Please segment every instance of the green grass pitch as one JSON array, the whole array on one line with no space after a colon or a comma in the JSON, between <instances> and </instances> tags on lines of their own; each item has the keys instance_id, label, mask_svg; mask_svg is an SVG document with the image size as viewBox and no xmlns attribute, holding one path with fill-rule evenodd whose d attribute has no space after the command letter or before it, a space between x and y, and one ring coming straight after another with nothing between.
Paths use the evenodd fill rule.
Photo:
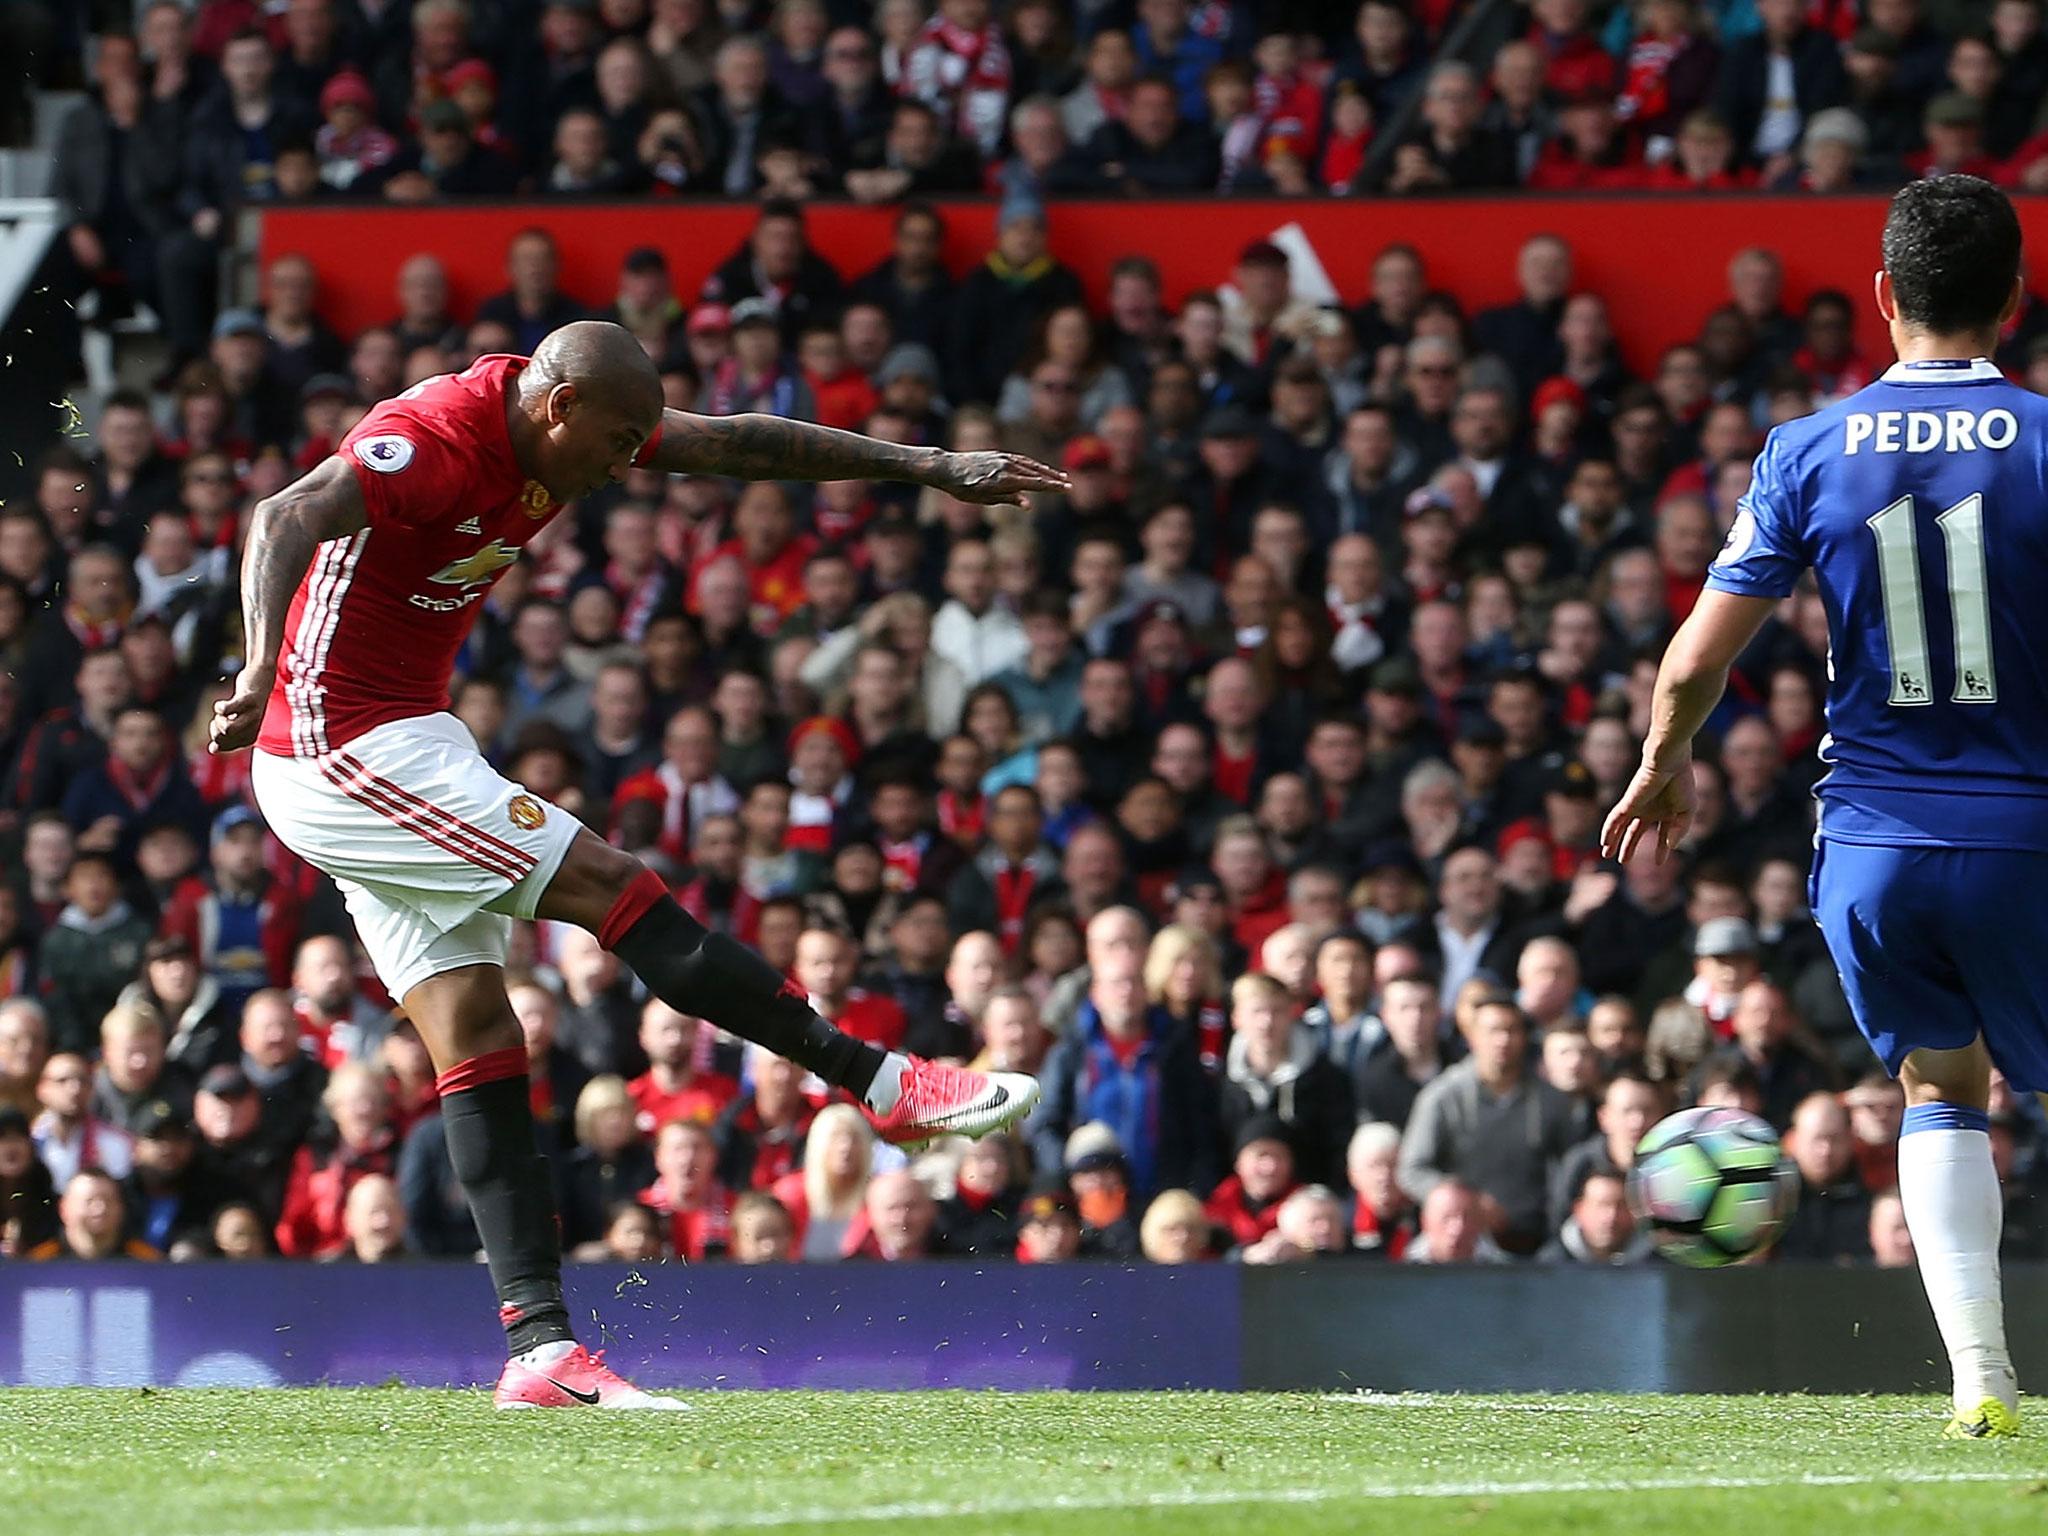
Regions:
<instances>
[{"instance_id":1,"label":"green grass pitch","mask_svg":"<svg viewBox=\"0 0 2048 1536\"><path fill-rule=\"evenodd\" d=\"M1940 1405L1929 1399L1548 1398L750 1393L699 1396L691 1415L494 1414L484 1394L387 1389L305 1391L14 1390L0 1393L0 1536L650 1536L670 1532L904 1533L973 1532L1055 1536L1480 1532L1683 1533L1986 1533L2048 1530L2048 1439L1968 1445L1939 1441Z\"/></svg>"}]
</instances>

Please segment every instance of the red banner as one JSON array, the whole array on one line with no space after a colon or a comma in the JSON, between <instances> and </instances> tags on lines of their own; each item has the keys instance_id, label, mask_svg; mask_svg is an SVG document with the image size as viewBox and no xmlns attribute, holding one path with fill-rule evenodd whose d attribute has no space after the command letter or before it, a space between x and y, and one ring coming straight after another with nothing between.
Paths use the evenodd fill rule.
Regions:
<instances>
[{"instance_id":1,"label":"red banner","mask_svg":"<svg viewBox=\"0 0 2048 1536\"><path fill-rule=\"evenodd\" d=\"M1695 336L1704 317L1727 299L1726 268L1733 253L1756 243L1775 249L1786 266L1786 302L1794 308L1816 289L1840 288L1857 307L1860 342L1873 361L1889 360L1890 346L1870 296L1885 198L1619 196L1432 200L1069 202L1050 211L1052 250L1079 273L1099 302L1113 261L1130 254L1147 254L1164 272L1169 299L1226 282L1239 249L1290 224L1299 226L1347 306L1364 297L1374 256L1390 242L1408 242L1424 255L1430 286L1451 290L1473 309L1513 299L1516 248L1530 234L1550 231L1568 240L1575 254L1577 285L1605 296L1632 368L1649 369L1661 348ZM289 251L307 254L319 270L322 314L346 335L395 316L398 266L414 253L432 252L448 269L458 318L504 286L503 253L509 237L527 227L545 228L559 242L563 291L596 308L610 303L624 253L650 243L666 252L679 292L687 296L743 243L759 212L753 205L645 202L630 204L541 204L422 208L368 207L280 209L264 214L260 248L264 262ZM892 210L820 204L807 210L812 242L850 279L888 254ZM958 273L979 259L993 242L994 204L945 204L947 263ZM2034 251L2048 247L2048 205L2019 200Z\"/></svg>"}]
</instances>

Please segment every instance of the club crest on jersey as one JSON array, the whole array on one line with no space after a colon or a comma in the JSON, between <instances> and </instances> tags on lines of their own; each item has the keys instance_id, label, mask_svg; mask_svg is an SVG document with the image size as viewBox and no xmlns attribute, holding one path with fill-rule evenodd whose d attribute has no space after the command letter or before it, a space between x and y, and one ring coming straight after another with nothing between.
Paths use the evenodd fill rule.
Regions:
<instances>
[{"instance_id":1,"label":"club crest on jersey","mask_svg":"<svg viewBox=\"0 0 2048 1536\"><path fill-rule=\"evenodd\" d=\"M451 562L429 577L431 582L447 585L468 586L487 581L498 571L514 563L520 557L518 548L505 546L502 540L495 539L464 558Z\"/></svg>"},{"instance_id":2,"label":"club crest on jersey","mask_svg":"<svg viewBox=\"0 0 2048 1536\"><path fill-rule=\"evenodd\" d=\"M507 804L507 816L515 828L529 831L540 827L545 819L545 811L539 802L530 795L520 794L513 797Z\"/></svg>"},{"instance_id":3,"label":"club crest on jersey","mask_svg":"<svg viewBox=\"0 0 2048 1536\"><path fill-rule=\"evenodd\" d=\"M413 461L416 446L408 439L397 435L380 435L359 440L354 445L354 451L360 462L373 471L387 474L400 472Z\"/></svg>"},{"instance_id":4,"label":"club crest on jersey","mask_svg":"<svg viewBox=\"0 0 2048 1536\"><path fill-rule=\"evenodd\" d=\"M544 516L554 502L546 487L536 480L528 479L520 494L520 502L527 516L537 518Z\"/></svg>"}]
</instances>

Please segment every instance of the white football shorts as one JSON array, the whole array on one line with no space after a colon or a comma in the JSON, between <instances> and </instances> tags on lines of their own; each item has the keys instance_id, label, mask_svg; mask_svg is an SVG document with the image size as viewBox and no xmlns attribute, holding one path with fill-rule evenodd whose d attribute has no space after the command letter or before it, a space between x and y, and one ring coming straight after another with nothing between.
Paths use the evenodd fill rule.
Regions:
<instances>
[{"instance_id":1,"label":"white football shorts","mask_svg":"<svg viewBox=\"0 0 2048 1536\"><path fill-rule=\"evenodd\" d=\"M385 723L318 757L284 757L257 750L251 774L256 800L270 828L288 848L336 880L367 953L394 999L432 975L472 964L504 964L512 918L530 918L580 828L576 819L495 772L457 717L446 712Z\"/></svg>"}]
</instances>

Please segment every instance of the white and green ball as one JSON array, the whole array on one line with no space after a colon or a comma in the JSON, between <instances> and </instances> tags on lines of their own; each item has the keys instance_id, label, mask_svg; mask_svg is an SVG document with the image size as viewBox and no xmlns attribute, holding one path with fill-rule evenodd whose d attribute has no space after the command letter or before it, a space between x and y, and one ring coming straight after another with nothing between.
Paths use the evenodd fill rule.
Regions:
<instances>
[{"instance_id":1,"label":"white and green ball","mask_svg":"<svg viewBox=\"0 0 2048 1536\"><path fill-rule=\"evenodd\" d=\"M1628 1181L1629 1202L1665 1257L1694 1267L1716 1267L1734 1263L1766 1250L1782 1232L1796 1205L1799 1180L1773 1128L1759 1118L1731 1108L1696 1108L1673 1113L1642 1138Z\"/></svg>"}]
</instances>

